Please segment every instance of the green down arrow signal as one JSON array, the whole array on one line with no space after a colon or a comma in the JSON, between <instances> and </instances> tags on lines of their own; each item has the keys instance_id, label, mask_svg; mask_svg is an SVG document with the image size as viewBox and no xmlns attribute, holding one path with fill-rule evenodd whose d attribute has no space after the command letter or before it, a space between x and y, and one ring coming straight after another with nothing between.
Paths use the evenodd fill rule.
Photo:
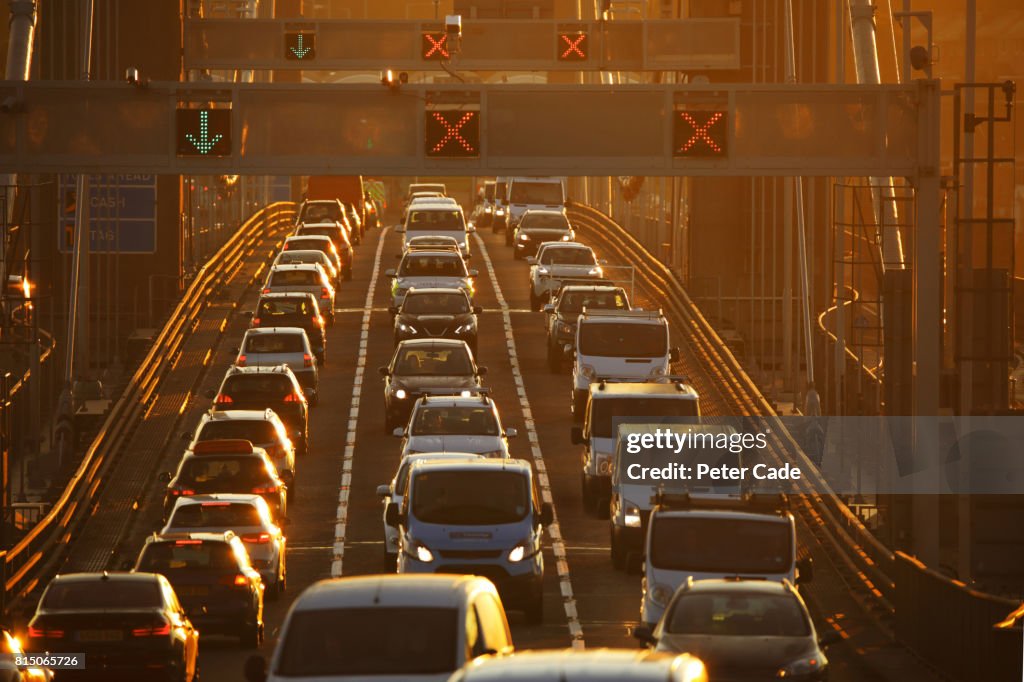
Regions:
<instances>
[{"instance_id":1,"label":"green down arrow signal","mask_svg":"<svg viewBox=\"0 0 1024 682\"><path fill-rule=\"evenodd\" d=\"M297 59L303 59L312 49L312 47L304 47L304 37L302 33L299 33L297 37L297 45L289 48L291 52L295 55Z\"/></svg>"},{"instance_id":2,"label":"green down arrow signal","mask_svg":"<svg viewBox=\"0 0 1024 682\"><path fill-rule=\"evenodd\" d=\"M218 142L222 139L223 135L219 134L209 135L209 111L204 110L199 112L199 133L198 137L190 133L186 133L186 139L202 154L208 154Z\"/></svg>"}]
</instances>

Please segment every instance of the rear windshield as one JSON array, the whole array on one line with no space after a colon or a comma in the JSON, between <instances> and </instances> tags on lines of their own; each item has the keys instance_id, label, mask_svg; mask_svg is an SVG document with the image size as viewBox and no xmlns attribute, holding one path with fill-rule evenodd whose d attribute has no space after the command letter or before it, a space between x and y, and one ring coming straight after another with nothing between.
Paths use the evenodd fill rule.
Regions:
<instances>
[{"instance_id":1,"label":"rear windshield","mask_svg":"<svg viewBox=\"0 0 1024 682\"><path fill-rule=\"evenodd\" d=\"M174 542L155 542L146 544L135 570L157 573L163 573L169 570L206 569L230 569L238 567L238 562L230 543L219 541L186 540Z\"/></svg>"},{"instance_id":2,"label":"rear windshield","mask_svg":"<svg viewBox=\"0 0 1024 682\"><path fill-rule=\"evenodd\" d=\"M140 608L155 608L163 605L160 587L156 580L98 580L52 582L42 600L41 607L48 609L71 609L92 610L97 609L110 610Z\"/></svg>"},{"instance_id":3,"label":"rear windshield","mask_svg":"<svg viewBox=\"0 0 1024 682\"><path fill-rule=\"evenodd\" d=\"M297 264L316 263L323 264L328 262L326 255L322 251L310 249L306 250L287 251L281 252L277 259L277 264Z\"/></svg>"},{"instance_id":4,"label":"rear windshield","mask_svg":"<svg viewBox=\"0 0 1024 682\"><path fill-rule=\"evenodd\" d=\"M472 366L466 347L456 347L442 350L423 350L412 348L399 352L394 374L419 376L428 375L467 375L472 373Z\"/></svg>"},{"instance_id":5,"label":"rear windshield","mask_svg":"<svg viewBox=\"0 0 1024 682\"><path fill-rule=\"evenodd\" d=\"M320 273L312 269L303 269L301 270L277 270L273 272L270 284L272 286L316 286L322 284Z\"/></svg>"},{"instance_id":6,"label":"rear windshield","mask_svg":"<svg viewBox=\"0 0 1024 682\"><path fill-rule=\"evenodd\" d=\"M729 575L780 574L789 572L792 567L792 539L790 525L781 519L756 520L661 516L656 519L651 538L650 559L655 567L666 570Z\"/></svg>"},{"instance_id":7,"label":"rear windshield","mask_svg":"<svg viewBox=\"0 0 1024 682\"><path fill-rule=\"evenodd\" d=\"M254 505L238 503L221 503L190 504L180 507L173 514L169 522L169 527L182 528L230 528L250 526L261 526L263 522L258 509Z\"/></svg>"},{"instance_id":8,"label":"rear windshield","mask_svg":"<svg viewBox=\"0 0 1024 682\"><path fill-rule=\"evenodd\" d=\"M625 295L621 291L611 292L607 291L601 292L566 292L560 297L559 311L568 314L579 314L585 307L589 310L625 310L629 308Z\"/></svg>"},{"instance_id":9,"label":"rear windshield","mask_svg":"<svg viewBox=\"0 0 1024 682\"><path fill-rule=\"evenodd\" d=\"M178 483L193 484L216 484L221 482L233 485L237 483L254 485L265 482L269 479L269 473L261 458L250 456L218 456L203 455L190 457L183 463Z\"/></svg>"},{"instance_id":10,"label":"rear windshield","mask_svg":"<svg viewBox=\"0 0 1024 682\"><path fill-rule=\"evenodd\" d=\"M520 229L558 229L568 231L569 227L568 221L564 216L544 213L536 214L527 213L522 219L520 223Z\"/></svg>"},{"instance_id":11,"label":"rear windshield","mask_svg":"<svg viewBox=\"0 0 1024 682\"><path fill-rule=\"evenodd\" d=\"M272 422L259 419L234 419L226 420L209 421L203 426L198 438L199 441L243 439L257 444L275 441L279 437Z\"/></svg>"},{"instance_id":12,"label":"rear windshield","mask_svg":"<svg viewBox=\"0 0 1024 682\"><path fill-rule=\"evenodd\" d=\"M458 613L455 608L350 608L294 611L291 615L274 674L284 677L315 677L389 675L396 676L449 673L455 669L456 637L458 629Z\"/></svg>"},{"instance_id":13,"label":"rear windshield","mask_svg":"<svg viewBox=\"0 0 1024 682\"><path fill-rule=\"evenodd\" d=\"M513 204L528 204L561 205L564 200L561 183L555 182L544 182L512 181L509 201Z\"/></svg>"},{"instance_id":14,"label":"rear windshield","mask_svg":"<svg viewBox=\"0 0 1024 682\"><path fill-rule=\"evenodd\" d=\"M466 469L453 471L426 471L418 473L411 482L412 515L421 522L439 524L466 525L482 525L512 523L522 520L532 510L527 477L516 471L473 471Z\"/></svg>"},{"instance_id":15,"label":"rear windshield","mask_svg":"<svg viewBox=\"0 0 1024 682\"><path fill-rule=\"evenodd\" d=\"M266 326L276 326L271 323L266 323L277 317L300 315L302 316L311 317L318 312L317 307L311 303L309 299L296 298L288 299L264 299L260 304L257 315Z\"/></svg>"},{"instance_id":16,"label":"rear windshield","mask_svg":"<svg viewBox=\"0 0 1024 682\"><path fill-rule=\"evenodd\" d=\"M751 593L727 593L690 594L678 599L667 621L667 632L674 634L755 637L807 637L810 633L810 629L803 611L794 596Z\"/></svg>"},{"instance_id":17,"label":"rear windshield","mask_svg":"<svg viewBox=\"0 0 1024 682\"><path fill-rule=\"evenodd\" d=\"M651 398L639 396L635 397L607 398L591 400L590 426L592 436L599 438L610 438L614 436L614 419L619 418L624 423L632 422L639 423L658 423L656 417L698 417L698 401L691 399L667 398ZM630 420L631 416L643 419Z\"/></svg>"},{"instance_id":18,"label":"rear windshield","mask_svg":"<svg viewBox=\"0 0 1024 682\"><path fill-rule=\"evenodd\" d=\"M288 250L312 250L329 251L332 246L328 236L328 241L321 239L292 239L287 242Z\"/></svg>"},{"instance_id":19,"label":"rear windshield","mask_svg":"<svg viewBox=\"0 0 1024 682\"><path fill-rule=\"evenodd\" d=\"M326 203L308 204L304 206L300 218L300 222L317 222L327 220L340 220L342 214L340 206L336 202Z\"/></svg>"},{"instance_id":20,"label":"rear windshield","mask_svg":"<svg viewBox=\"0 0 1024 682\"><path fill-rule=\"evenodd\" d=\"M415 210L410 213L407 223L407 230L412 231L460 231L465 230L465 223L461 211L449 209L435 209L433 210Z\"/></svg>"},{"instance_id":21,"label":"rear windshield","mask_svg":"<svg viewBox=\"0 0 1024 682\"><path fill-rule=\"evenodd\" d=\"M430 276L447 277L465 277L467 273L463 259L457 255L427 255L409 254L403 260L398 275L405 277Z\"/></svg>"},{"instance_id":22,"label":"rear windshield","mask_svg":"<svg viewBox=\"0 0 1024 682\"><path fill-rule=\"evenodd\" d=\"M469 312L469 306L466 296L461 293L441 293L437 294L410 294L404 299L402 312L410 314L463 314Z\"/></svg>"},{"instance_id":23,"label":"rear windshield","mask_svg":"<svg viewBox=\"0 0 1024 682\"><path fill-rule=\"evenodd\" d=\"M590 249L582 248L545 248L539 261L543 264L568 265L596 265L596 261L593 253Z\"/></svg>"},{"instance_id":24,"label":"rear windshield","mask_svg":"<svg viewBox=\"0 0 1024 682\"><path fill-rule=\"evenodd\" d=\"M580 353L584 355L607 357L634 357L653 358L662 357L667 354L668 339L667 328L661 324L599 323L588 323L581 325L579 347Z\"/></svg>"},{"instance_id":25,"label":"rear windshield","mask_svg":"<svg viewBox=\"0 0 1024 682\"><path fill-rule=\"evenodd\" d=\"M243 374L232 376L227 378L221 392L235 399L264 399L268 401L280 401L295 391L290 376L277 374ZM254 422L272 427L268 429L254 429L254 431L263 431L262 435L273 437L273 426L267 422ZM266 442L261 439L257 442Z\"/></svg>"},{"instance_id":26,"label":"rear windshield","mask_svg":"<svg viewBox=\"0 0 1024 682\"><path fill-rule=\"evenodd\" d=\"M474 435L499 436L499 428L493 413L489 408L479 407L430 406L417 409L411 435Z\"/></svg>"},{"instance_id":27,"label":"rear windshield","mask_svg":"<svg viewBox=\"0 0 1024 682\"><path fill-rule=\"evenodd\" d=\"M290 334L258 334L247 337L243 353L302 353L305 349L302 336L296 333Z\"/></svg>"},{"instance_id":28,"label":"rear windshield","mask_svg":"<svg viewBox=\"0 0 1024 682\"><path fill-rule=\"evenodd\" d=\"M334 241L342 240L341 228L334 226L303 226L299 229L299 233L303 235L312 235L325 236Z\"/></svg>"}]
</instances>

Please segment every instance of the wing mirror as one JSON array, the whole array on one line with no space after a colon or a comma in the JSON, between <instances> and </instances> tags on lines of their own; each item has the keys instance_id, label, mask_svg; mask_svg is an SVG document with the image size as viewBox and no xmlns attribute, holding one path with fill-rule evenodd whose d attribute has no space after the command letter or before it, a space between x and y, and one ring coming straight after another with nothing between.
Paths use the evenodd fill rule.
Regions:
<instances>
[{"instance_id":1,"label":"wing mirror","mask_svg":"<svg viewBox=\"0 0 1024 682\"><path fill-rule=\"evenodd\" d=\"M644 644L649 646L653 646L657 644L657 640L654 638L652 629L646 625L640 624L632 628L632 636Z\"/></svg>"},{"instance_id":2,"label":"wing mirror","mask_svg":"<svg viewBox=\"0 0 1024 682\"><path fill-rule=\"evenodd\" d=\"M405 523L405 515L399 511L398 505L394 504L389 504L385 512L385 521L386 525L396 528Z\"/></svg>"},{"instance_id":3,"label":"wing mirror","mask_svg":"<svg viewBox=\"0 0 1024 682\"><path fill-rule=\"evenodd\" d=\"M391 491L390 486L386 484L382 484L377 486L376 493L378 497L391 497Z\"/></svg>"},{"instance_id":4,"label":"wing mirror","mask_svg":"<svg viewBox=\"0 0 1024 682\"><path fill-rule=\"evenodd\" d=\"M488 367L484 366L480 366L477 368L477 372L478 376L483 376L487 374L488 372Z\"/></svg>"},{"instance_id":5,"label":"wing mirror","mask_svg":"<svg viewBox=\"0 0 1024 682\"><path fill-rule=\"evenodd\" d=\"M383 377L388 377L390 374L389 368L386 366L380 366L378 369L378 373Z\"/></svg>"},{"instance_id":6,"label":"wing mirror","mask_svg":"<svg viewBox=\"0 0 1024 682\"><path fill-rule=\"evenodd\" d=\"M669 351L669 358L670 362L678 362L681 356L679 347L672 347Z\"/></svg>"},{"instance_id":7,"label":"wing mirror","mask_svg":"<svg viewBox=\"0 0 1024 682\"><path fill-rule=\"evenodd\" d=\"M473 278L478 277L479 273L480 272L476 269L470 269L468 272L469 277Z\"/></svg>"},{"instance_id":8,"label":"wing mirror","mask_svg":"<svg viewBox=\"0 0 1024 682\"><path fill-rule=\"evenodd\" d=\"M393 277L392 278L397 276L397 272L395 268L390 268L385 271L385 276L389 277Z\"/></svg>"},{"instance_id":9,"label":"wing mirror","mask_svg":"<svg viewBox=\"0 0 1024 682\"><path fill-rule=\"evenodd\" d=\"M396 427L392 432L393 437L400 438L404 437L405 433L405 427Z\"/></svg>"},{"instance_id":10,"label":"wing mirror","mask_svg":"<svg viewBox=\"0 0 1024 682\"><path fill-rule=\"evenodd\" d=\"M536 263L536 258L533 256L528 256L526 259L527 263L531 265L535 265Z\"/></svg>"},{"instance_id":11,"label":"wing mirror","mask_svg":"<svg viewBox=\"0 0 1024 682\"><path fill-rule=\"evenodd\" d=\"M517 429L513 428L505 428L505 437L509 439L514 439L517 435Z\"/></svg>"},{"instance_id":12,"label":"wing mirror","mask_svg":"<svg viewBox=\"0 0 1024 682\"><path fill-rule=\"evenodd\" d=\"M839 632L834 630L830 630L822 634L818 640L818 644L821 649L837 643L841 640L841 636Z\"/></svg>"},{"instance_id":13,"label":"wing mirror","mask_svg":"<svg viewBox=\"0 0 1024 682\"><path fill-rule=\"evenodd\" d=\"M396 306L389 306L388 308L388 312L392 315L397 315L400 309Z\"/></svg>"},{"instance_id":14,"label":"wing mirror","mask_svg":"<svg viewBox=\"0 0 1024 682\"><path fill-rule=\"evenodd\" d=\"M213 389L210 389L206 391L205 390L204 394L206 398L211 399L211 400L215 398L217 394L217 391Z\"/></svg>"},{"instance_id":15,"label":"wing mirror","mask_svg":"<svg viewBox=\"0 0 1024 682\"><path fill-rule=\"evenodd\" d=\"M542 309L545 314L554 314L555 310L554 304L550 303L544 305Z\"/></svg>"},{"instance_id":16,"label":"wing mirror","mask_svg":"<svg viewBox=\"0 0 1024 682\"><path fill-rule=\"evenodd\" d=\"M475 315L478 315L482 314L483 310L482 306L476 305L474 305L472 309L472 310Z\"/></svg>"},{"instance_id":17,"label":"wing mirror","mask_svg":"<svg viewBox=\"0 0 1024 682\"><path fill-rule=\"evenodd\" d=\"M167 484L172 480L172 476L170 472L164 471L158 474L157 478L158 482L162 483Z\"/></svg>"}]
</instances>

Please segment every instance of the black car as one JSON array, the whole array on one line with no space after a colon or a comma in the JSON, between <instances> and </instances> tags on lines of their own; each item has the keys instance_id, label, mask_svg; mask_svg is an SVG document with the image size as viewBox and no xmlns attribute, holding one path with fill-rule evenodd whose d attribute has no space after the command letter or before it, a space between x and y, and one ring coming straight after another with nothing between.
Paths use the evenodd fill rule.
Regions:
<instances>
[{"instance_id":1,"label":"black car","mask_svg":"<svg viewBox=\"0 0 1024 682\"><path fill-rule=\"evenodd\" d=\"M585 308L589 310L630 310L630 301L624 289L615 285L570 284L564 283L551 302L542 308L547 315L546 325L547 337L547 358L550 371L558 372L566 355L565 346L575 347L578 318Z\"/></svg>"},{"instance_id":2,"label":"black car","mask_svg":"<svg viewBox=\"0 0 1024 682\"><path fill-rule=\"evenodd\" d=\"M326 236L330 238L338 254L341 266L340 278L346 281L351 280L354 254L347 229L339 222L323 222L321 223L307 223L299 225L293 234L295 236Z\"/></svg>"},{"instance_id":3,"label":"black car","mask_svg":"<svg viewBox=\"0 0 1024 682\"><path fill-rule=\"evenodd\" d=\"M134 566L135 571L162 574L170 581L190 620L205 634L219 634L237 636L243 646L253 648L259 645L263 637L264 585L259 572L253 568L243 542L233 531L221 532L171 533L164 535L155 534L147 538Z\"/></svg>"},{"instance_id":4,"label":"black car","mask_svg":"<svg viewBox=\"0 0 1024 682\"><path fill-rule=\"evenodd\" d=\"M481 377L486 374L486 367L477 367L469 348L464 341L443 339L415 339L401 342L396 349L389 365L378 368L384 380L385 431L389 433L397 426L404 424L408 419L411 409L419 397L431 394L444 394L477 393L481 386Z\"/></svg>"},{"instance_id":5,"label":"black car","mask_svg":"<svg viewBox=\"0 0 1024 682\"><path fill-rule=\"evenodd\" d=\"M198 632L193 626L167 578L154 573L102 572L58 575L48 585L28 626L27 650L33 653L56 652L73 652L85 655L87 669L61 671L60 680L123 678L148 681L191 682L198 679Z\"/></svg>"},{"instance_id":6,"label":"black car","mask_svg":"<svg viewBox=\"0 0 1024 682\"><path fill-rule=\"evenodd\" d=\"M326 342L325 321L321 314L317 300L313 294L304 292L282 292L261 294L252 318L251 327L255 328L284 327L299 327L305 331L318 363L322 366L325 362Z\"/></svg>"},{"instance_id":7,"label":"black car","mask_svg":"<svg viewBox=\"0 0 1024 682\"><path fill-rule=\"evenodd\" d=\"M337 221L345 219L345 210L341 201L337 199L310 199L302 202L296 215L295 225L326 221Z\"/></svg>"},{"instance_id":8,"label":"black car","mask_svg":"<svg viewBox=\"0 0 1024 682\"><path fill-rule=\"evenodd\" d=\"M391 307L390 311L394 316L394 339L396 344L407 339L442 338L466 341L475 357L477 353L478 329L478 316L482 311L481 306L474 306L464 290L453 288L413 288L407 293L400 308Z\"/></svg>"},{"instance_id":9,"label":"black car","mask_svg":"<svg viewBox=\"0 0 1024 682\"><path fill-rule=\"evenodd\" d=\"M786 581L729 579L688 580L677 590L653 632L643 625L634 628L634 636L659 651L692 654L704 662L710 679L774 680L778 678L817 682L827 679L829 665L823 649L837 640L837 632L831 631L819 640L805 604L796 589Z\"/></svg>"},{"instance_id":10,"label":"black car","mask_svg":"<svg viewBox=\"0 0 1024 682\"><path fill-rule=\"evenodd\" d=\"M563 241L568 242L575 241L575 232L563 211L532 209L524 212L514 231L512 238L514 249L514 257L519 260L536 253L539 244L550 241Z\"/></svg>"},{"instance_id":11,"label":"black car","mask_svg":"<svg viewBox=\"0 0 1024 682\"><path fill-rule=\"evenodd\" d=\"M309 406L302 389L294 374L286 364L277 366L229 367L218 391L210 397L214 398L213 410L273 410L287 428L289 439L294 442L297 455L307 455L309 447L309 433L308 422Z\"/></svg>"}]
</instances>

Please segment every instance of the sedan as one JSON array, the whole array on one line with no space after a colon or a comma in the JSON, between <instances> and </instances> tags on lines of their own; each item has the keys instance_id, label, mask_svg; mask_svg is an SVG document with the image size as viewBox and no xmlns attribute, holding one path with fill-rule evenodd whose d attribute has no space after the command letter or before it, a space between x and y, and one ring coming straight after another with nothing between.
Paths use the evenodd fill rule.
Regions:
<instances>
[{"instance_id":1,"label":"sedan","mask_svg":"<svg viewBox=\"0 0 1024 682\"><path fill-rule=\"evenodd\" d=\"M465 291L460 289L427 288L423 289L417 288L408 292L400 308L390 308L391 313L395 315L394 326L394 339L396 344L406 339L437 338L444 338L466 341L475 357L477 353L478 327L478 316L482 311L482 307L473 305Z\"/></svg>"},{"instance_id":2,"label":"sedan","mask_svg":"<svg viewBox=\"0 0 1024 682\"><path fill-rule=\"evenodd\" d=\"M513 234L514 258L520 259L536 253L539 244L546 242L571 242L575 240L575 232L563 211L533 209L525 211Z\"/></svg>"},{"instance_id":3,"label":"sedan","mask_svg":"<svg viewBox=\"0 0 1024 682\"><path fill-rule=\"evenodd\" d=\"M444 250L431 251L418 249L405 253L398 268L387 270L385 275L392 278L392 307L397 308L401 306L407 292L413 288L452 288L463 289L471 299L475 293L474 278L478 275L477 271L467 269L465 262L459 254Z\"/></svg>"}]
</instances>

